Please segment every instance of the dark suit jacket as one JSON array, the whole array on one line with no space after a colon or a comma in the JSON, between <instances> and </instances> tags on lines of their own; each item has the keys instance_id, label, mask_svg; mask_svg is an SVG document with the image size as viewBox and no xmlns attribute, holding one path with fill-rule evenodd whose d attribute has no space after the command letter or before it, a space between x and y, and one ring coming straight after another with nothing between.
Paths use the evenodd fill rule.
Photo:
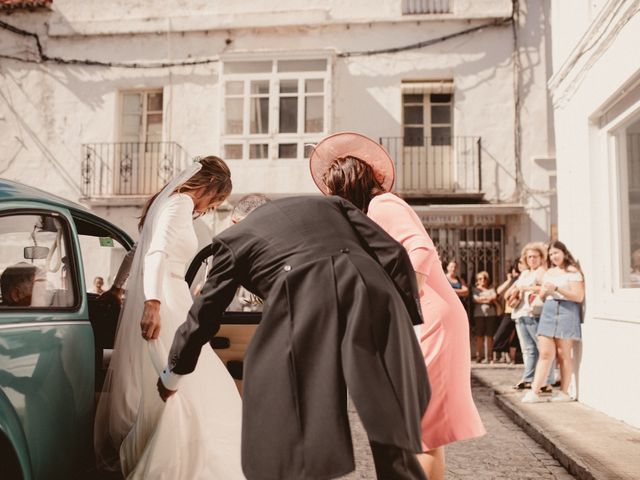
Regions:
<instances>
[{"instance_id":1,"label":"dark suit jacket","mask_svg":"<svg viewBox=\"0 0 640 480\"><path fill-rule=\"evenodd\" d=\"M308 479L331 478L353 471L354 465L346 402L347 388L371 440L415 452L421 451L420 422L428 401L429 390L424 361L411 324L422 323L414 272L405 249L351 204L337 197L296 197L274 201L259 208L241 222L218 235L212 244L213 264L207 282L195 302L186 322L178 329L170 353L169 367L177 374L186 374L194 370L201 349L219 329L219 319L240 284L265 299L262 321L246 353L243 394L242 464L247 479Z\"/></svg>"}]
</instances>

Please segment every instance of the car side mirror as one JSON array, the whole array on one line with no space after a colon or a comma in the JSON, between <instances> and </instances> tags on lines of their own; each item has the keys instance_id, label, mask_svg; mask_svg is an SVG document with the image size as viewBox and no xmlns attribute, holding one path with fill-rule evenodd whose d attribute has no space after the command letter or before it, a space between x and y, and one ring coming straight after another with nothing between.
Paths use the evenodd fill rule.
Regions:
<instances>
[{"instance_id":1,"label":"car side mirror","mask_svg":"<svg viewBox=\"0 0 640 480\"><path fill-rule=\"evenodd\" d=\"M48 256L50 251L48 247L40 246L31 246L24 248L24 258L29 260L33 260L46 259Z\"/></svg>"}]
</instances>

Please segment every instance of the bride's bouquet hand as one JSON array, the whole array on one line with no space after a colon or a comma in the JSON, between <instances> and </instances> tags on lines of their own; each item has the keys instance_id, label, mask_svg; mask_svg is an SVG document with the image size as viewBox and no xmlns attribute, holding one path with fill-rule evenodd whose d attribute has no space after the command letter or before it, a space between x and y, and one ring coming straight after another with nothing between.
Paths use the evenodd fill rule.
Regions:
<instances>
[{"instance_id":1,"label":"bride's bouquet hand","mask_svg":"<svg viewBox=\"0 0 640 480\"><path fill-rule=\"evenodd\" d=\"M146 340L157 339L160 332L160 302L157 300L147 300L144 304L144 309L142 319L140 323L142 337Z\"/></svg>"}]
</instances>

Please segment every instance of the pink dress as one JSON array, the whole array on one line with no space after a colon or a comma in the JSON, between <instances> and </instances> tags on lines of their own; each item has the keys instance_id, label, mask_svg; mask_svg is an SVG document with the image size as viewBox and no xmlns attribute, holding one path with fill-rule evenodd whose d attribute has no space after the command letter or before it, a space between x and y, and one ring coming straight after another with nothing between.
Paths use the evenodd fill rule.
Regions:
<instances>
[{"instance_id":1,"label":"pink dress","mask_svg":"<svg viewBox=\"0 0 640 480\"><path fill-rule=\"evenodd\" d=\"M404 201L392 193L386 193L372 198L367 215L407 249L415 271L427 277L420 294L421 306L425 323L421 326L419 338L428 373L431 390L431 400L422 421L422 440L425 451L457 441L477 437L486 434L472 397L470 382L470 350L467 314L445 275L435 247L415 211Z\"/></svg>"}]
</instances>

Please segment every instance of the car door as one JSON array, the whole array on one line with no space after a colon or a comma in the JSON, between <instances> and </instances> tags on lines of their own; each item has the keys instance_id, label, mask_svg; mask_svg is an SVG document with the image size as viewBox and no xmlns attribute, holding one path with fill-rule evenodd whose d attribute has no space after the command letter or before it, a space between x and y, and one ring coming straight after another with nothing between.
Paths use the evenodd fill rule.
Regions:
<instances>
[{"instance_id":1,"label":"car door","mask_svg":"<svg viewBox=\"0 0 640 480\"><path fill-rule=\"evenodd\" d=\"M241 394L242 389L244 358L247 349L260 322L262 301L245 290L239 289L234 300L222 317L220 329L210 341L210 345L226 366ZM212 259L209 247L205 247L196 255L189 268L185 278L190 287L192 295L197 296L205 281L208 273L208 269Z\"/></svg>"},{"instance_id":2,"label":"car door","mask_svg":"<svg viewBox=\"0 0 640 480\"><path fill-rule=\"evenodd\" d=\"M85 287L83 291L87 298L89 319L93 328L95 345L95 384L96 394L100 395L113 350L120 310L120 305L113 302L104 302L99 299L100 293L95 290L94 285L97 278L104 279L104 291L111 287L124 257L133 246L133 241L126 233L113 225L87 212L81 211L73 211L72 216L77 232L78 243L82 257L82 271Z\"/></svg>"},{"instance_id":3,"label":"car door","mask_svg":"<svg viewBox=\"0 0 640 480\"><path fill-rule=\"evenodd\" d=\"M4 202L0 208L0 420L5 426L10 418L14 418L9 436L23 439L22 445L13 445L25 478L76 478L79 470L85 470L91 460L91 431L94 391L93 348L93 333L88 319L86 299L82 294L82 280L75 228L67 210L41 202Z\"/></svg>"}]
</instances>

